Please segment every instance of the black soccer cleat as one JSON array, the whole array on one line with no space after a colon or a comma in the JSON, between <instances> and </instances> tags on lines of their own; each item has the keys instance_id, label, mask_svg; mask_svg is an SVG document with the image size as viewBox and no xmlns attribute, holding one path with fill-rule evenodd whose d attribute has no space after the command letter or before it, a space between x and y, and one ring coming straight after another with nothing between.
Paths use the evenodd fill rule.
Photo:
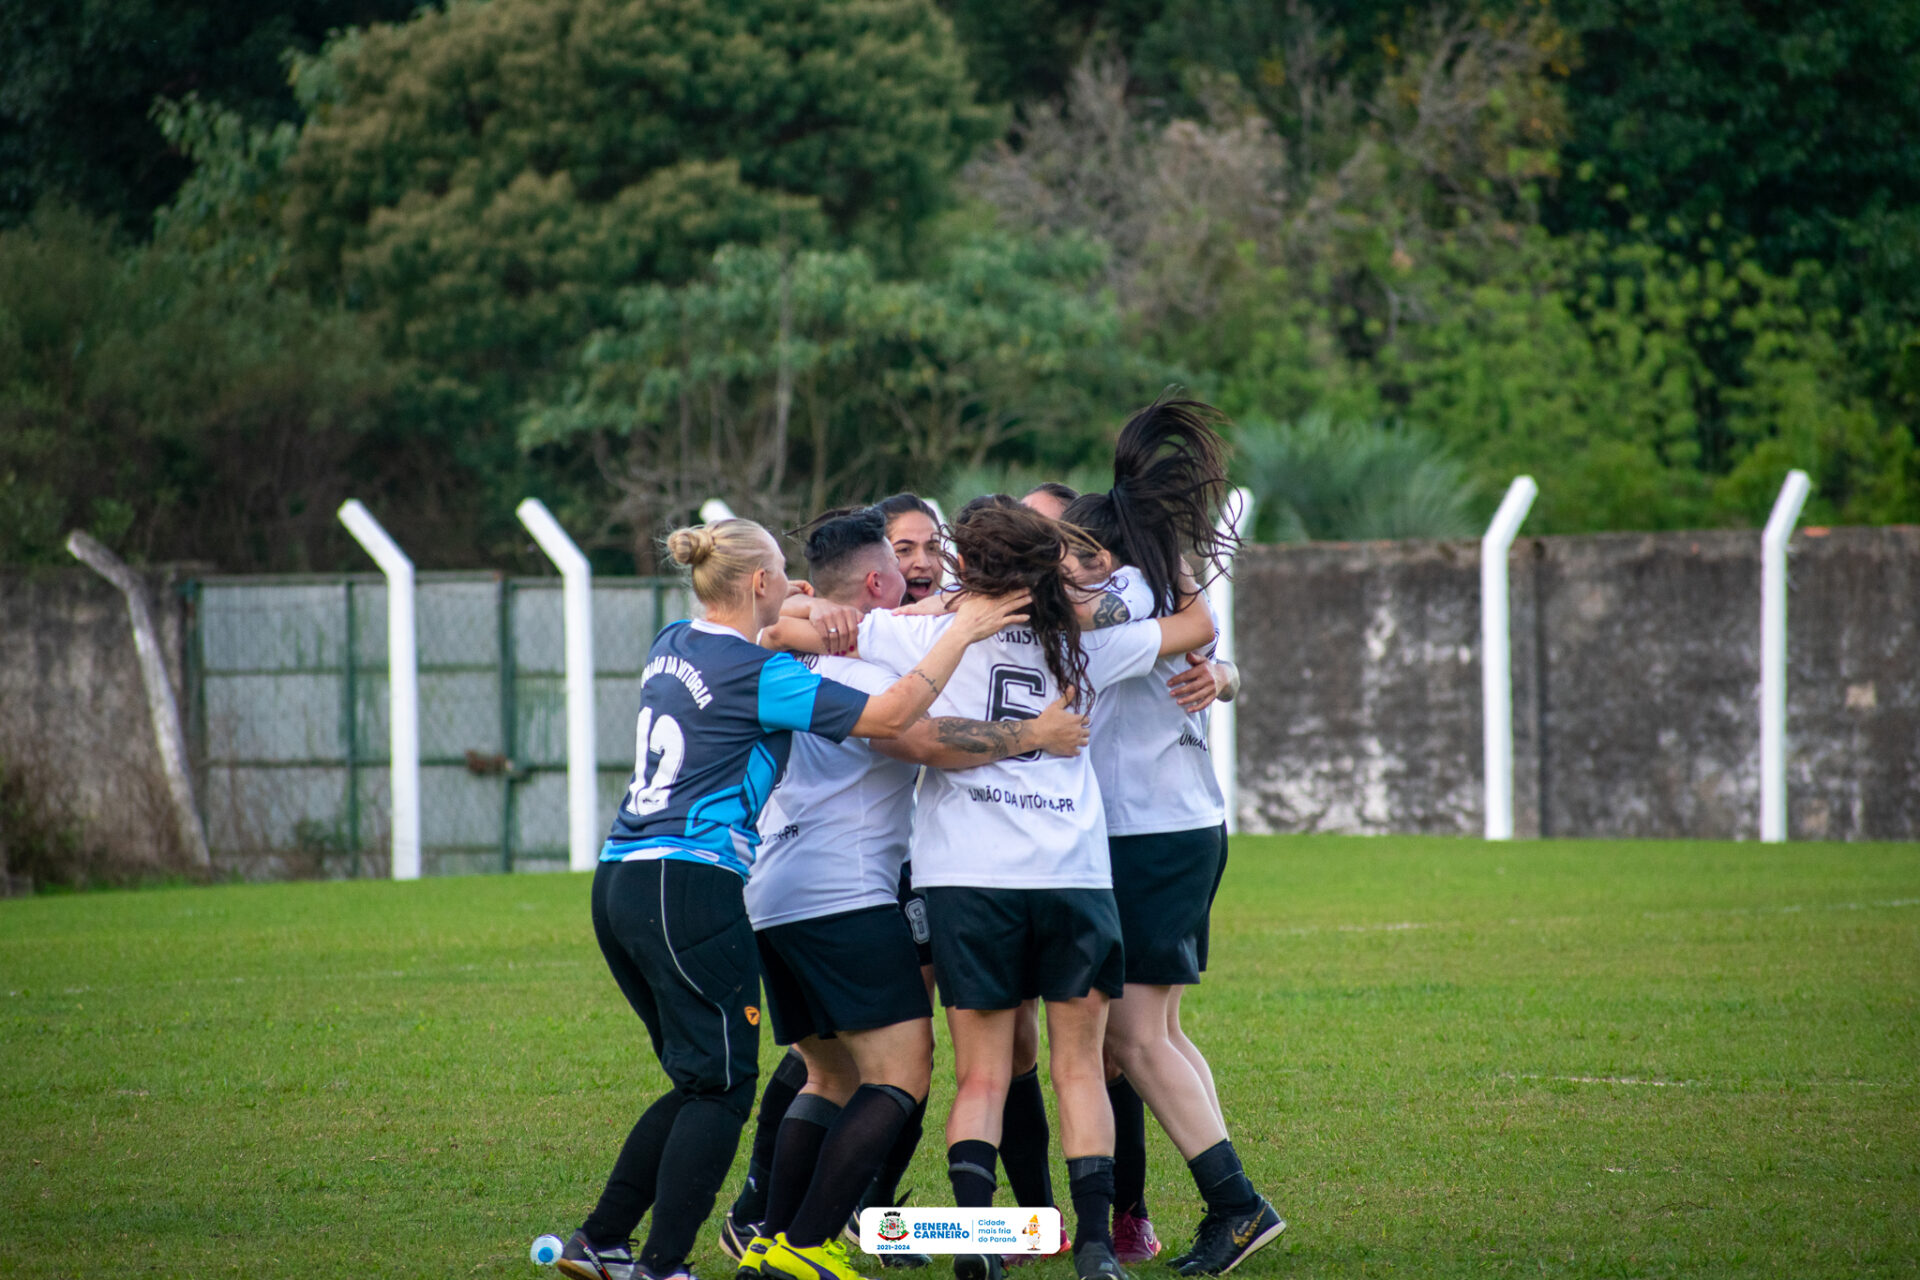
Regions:
<instances>
[{"instance_id":1,"label":"black soccer cleat","mask_svg":"<svg viewBox=\"0 0 1920 1280\"><path fill-rule=\"evenodd\" d=\"M1258 1212L1240 1219L1209 1213L1201 1219L1191 1249L1169 1265L1181 1276L1224 1275L1281 1234L1288 1225L1263 1198Z\"/></svg>"},{"instance_id":2,"label":"black soccer cleat","mask_svg":"<svg viewBox=\"0 0 1920 1280\"><path fill-rule=\"evenodd\" d=\"M576 1230L568 1240L555 1264L559 1271L571 1280L635 1280L638 1269L628 1242L595 1248L582 1231Z\"/></svg>"},{"instance_id":3,"label":"black soccer cleat","mask_svg":"<svg viewBox=\"0 0 1920 1280\"><path fill-rule=\"evenodd\" d=\"M954 1259L954 1280L1003 1280L1004 1270L999 1254L955 1254Z\"/></svg>"},{"instance_id":4,"label":"black soccer cleat","mask_svg":"<svg viewBox=\"0 0 1920 1280\"><path fill-rule=\"evenodd\" d=\"M1128 1273L1121 1267L1111 1247L1103 1242L1091 1241L1074 1250L1073 1261L1077 1280L1130 1280Z\"/></svg>"}]
</instances>

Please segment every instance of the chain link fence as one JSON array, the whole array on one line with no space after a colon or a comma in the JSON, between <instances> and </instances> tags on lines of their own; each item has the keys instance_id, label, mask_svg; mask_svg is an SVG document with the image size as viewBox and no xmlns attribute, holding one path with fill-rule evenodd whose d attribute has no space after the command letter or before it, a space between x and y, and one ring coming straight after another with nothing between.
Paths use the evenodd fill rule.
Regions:
<instances>
[{"instance_id":1,"label":"chain link fence","mask_svg":"<svg viewBox=\"0 0 1920 1280\"><path fill-rule=\"evenodd\" d=\"M219 866L249 875L387 875L390 815L386 584L375 574L322 577L206 578L193 584L193 727L201 769L199 791L210 844ZM560 869L567 866L566 707L560 580L427 572L417 582L423 874ZM645 656L660 625L691 613L685 588L667 579L605 579L593 586L599 817L607 824L633 769L632 728Z\"/></svg>"}]
</instances>

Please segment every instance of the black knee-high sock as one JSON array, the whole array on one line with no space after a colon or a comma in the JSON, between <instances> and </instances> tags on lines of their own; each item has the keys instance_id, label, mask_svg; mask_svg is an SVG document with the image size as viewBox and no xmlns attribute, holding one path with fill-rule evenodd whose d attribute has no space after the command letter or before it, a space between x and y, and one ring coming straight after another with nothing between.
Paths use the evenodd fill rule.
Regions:
<instances>
[{"instance_id":1,"label":"black knee-high sock","mask_svg":"<svg viewBox=\"0 0 1920 1280\"><path fill-rule=\"evenodd\" d=\"M821 1095L803 1093L794 1100L780 1129L772 1163L763 1233L770 1236L788 1229L812 1181L821 1149L829 1132L841 1113L841 1108Z\"/></svg>"},{"instance_id":2,"label":"black knee-high sock","mask_svg":"<svg viewBox=\"0 0 1920 1280\"><path fill-rule=\"evenodd\" d=\"M861 1085L840 1114L821 1147L811 1183L787 1230L788 1243L798 1247L818 1246L839 1232L847 1223L898 1134L918 1105L911 1095L891 1085Z\"/></svg>"},{"instance_id":3,"label":"black knee-high sock","mask_svg":"<svg viewBox=\"0 0 1920 1280\"><path fill-rule=\"evenodd\" d=\"M1261 1198L1247 1177L1231 1141L1224 1139L1187 1162L1198 1189L1210 1213L1243 1219L1259 1211Z\"/></svg>"},{"instance_id":4,"label":"black knee-high sock","mask_svg":"<svg viewBox=\"0 0 1920 1280\"><path fill-rule=\"evenodd\" d=\"M737 1151L739 1137L752 1104L754 1082L749 1080L733 1095L694 1095L679 1109L660 1157L649 1233L639 1258L655 1276L663 1276L683 1264L711 1210Z\"/></svg>"},{"instance_id":5,"label":"black knee-high sock","mask_svg":"<svg viewBox=\"0 0 1920 1280\"><path fill-rule=\"evenodd\" d=\"M580 1229L595 1246L608 1246L625 1243L655 1199L658 1165L676 1117L688 1098L676 1089L654 1101L636 1121L623 1145L597 1205Z\"/></svg>"},{"instance_id":6,"label":"black knee-high sock","mask_svg":"<svg viewBox=\"0 0 1920 1280\"><path fill-rule=\"evenodd\" d=\"M1112 1240L1109 1220L1114 1196L1114 1157L1096 1155L1066 1160L1076 1221L1073 1247L1076 1251L1088 1243L1102 1243L1111 1248Z\"/></svg>"},{"instance_id":7,"label":"black knee-high sock","mask_svg":"<svg viewBox=\"0 0 1920 1280\"><path fill-rule=\"evenodd\" d=\"M757 1223L764 1218L767 1204L767 1191L779 1127L807 1076L805 1064L796 1051L790 1049L772 1074L762 1095L746 1179L730 1211L735 1221L742 1224Z\"/></svg>"},{"instance_id":8,"label":"black knee-high sock","mask_svg":"<svg viewBox=\"0 0 1920 1280\"><path fill-rule=\"evenodd\" d=\"M948 1146L949 1174L956 1207L991 1207L996 1184L995 1168L997 1153L992 1144L979 1140L964 1140Z\"/></svg>"},{"instance_id":9,"label":"black knee-high sock","mask_svg":"<svg viewBox=\"0 0 1920 1280\"><path fill-rule=\"evenodd\" d=\"M1054 1203L1048 1155L1050 1134L1043 1095L1036 1067L1011 1079L1004 1108L1000 1155L1015 1202L1022 1207L1051 1207Z\"/></svg>"},{"instance_id":10,"label":"black knee-high sock","mask_svg":"<svg viewBox=\"0 0 1920 1280\"><path fill-rule=\"evenodd\" d=\"M900 1182L911 1163L922 1136L927 1103L923 1100L917 1104L913 1113L906 1120L881 1165L880 1170L862 1204L891 1207L899 1204Z\"/></svg>"},{"instance_id":11,"label":"black knee-high sock","mask_svg":"<svg viewBox=\"0 0 1920 1280\"><path fill-rule=\"evenodd\" d=\"M1146 1156L1145 1108L1141 1099L1124 1075L1108 1083L1107 1090L1115 1121L1114 1190L1114 1208L1121 1213L1129 1213L1145 1218L1150 1216L1145 1198Z\"/></svg>"}]
</instances>

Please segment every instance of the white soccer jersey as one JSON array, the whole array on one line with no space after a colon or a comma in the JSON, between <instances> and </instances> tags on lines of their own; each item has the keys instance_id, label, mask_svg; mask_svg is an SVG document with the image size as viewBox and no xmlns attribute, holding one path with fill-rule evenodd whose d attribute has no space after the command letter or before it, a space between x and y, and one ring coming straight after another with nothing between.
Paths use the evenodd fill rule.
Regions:
<instances>
[{"instance_id":1,"label":"white soccer jersey","mask_svg":"<svg viewBox=\"0 0 1920 1280\"><path fill-rule=\"evenodd\" d=\"M1090 755L1103 794L1109 835L1121 836L1195 830L1220 825L1225 819L1225 803L1211 764L1207 712L1187 713L1174 701L1166 682L1191 668L1182 654L1158 660L1146 679L1126 681L1102 693L1092 709ZM1139 570L1130 567L1121 569L1099 589L1120 595L1135 620L1151 616L1155 598Z\"/></svg>"},{"instance_id":2,"label":"white soccer jersey","mask_svg":"<svg viewBox=\"0 0 1920 1280\"><path fill-rule=\"evenodd\" d=\"M951 773L928 769L912 824L912 879L915 887L960 886L1007 888L1111 888L1111 876L1100 787L1085 753L1070 759L1035 753ZM971 646L928 714L984 720L1006 720L1033 717L1060 696L1040 646L1026 627L1013 627ZM1161 628L1151 620L1084 634L1089 682L1096 692L1149 672L1158 656ZM858 647L864 659L904 675L932 648L953 617L901 616L877 610L864 619Z\"/></svg>"},{"instance_id":3,"label":"white soccer jersey","mask_svg":"<svg viewBox=\"0 0 1920 1280\"><path fill-rule=\"evenodd\" d=\"M762 842L744 898L755 929L896 902L900 867L906 857L917 767L876 752L865 739L851 737L839 743L811 734L795 733L785 777L771 795L759 821ZM873 664L845 657L821 656L801 659L821 676L872 695L886 691L897 678Z\"/></svg>"}]
</instances>

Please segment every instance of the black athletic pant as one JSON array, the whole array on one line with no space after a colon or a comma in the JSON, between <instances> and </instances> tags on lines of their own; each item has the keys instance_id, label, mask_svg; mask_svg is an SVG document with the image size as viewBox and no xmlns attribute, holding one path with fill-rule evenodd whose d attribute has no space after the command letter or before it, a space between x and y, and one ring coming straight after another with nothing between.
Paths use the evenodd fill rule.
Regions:
<instances>
[{"instance_id":1,"label":"black athletic pant","mask_svg":"<svg viewBox=\"0 0 1920 1280\"><path fill-rule=\"evenodd\" d=\"M675 1088L649 1106L629 1133L597 1206L581 1228L596 1246L625 1242L649 1208L654 1218L639 1260L654 1274L665 1274L685 1261L733 1160L742 1128L753 1103L757 1072L758 1022L746 1013L758 1000L758 956L738 877L724 869L676 860L600 863L592 888L592 917L597 940L620 989L645 1025L653 1048Z\"/></svg>"}]
</instances>

